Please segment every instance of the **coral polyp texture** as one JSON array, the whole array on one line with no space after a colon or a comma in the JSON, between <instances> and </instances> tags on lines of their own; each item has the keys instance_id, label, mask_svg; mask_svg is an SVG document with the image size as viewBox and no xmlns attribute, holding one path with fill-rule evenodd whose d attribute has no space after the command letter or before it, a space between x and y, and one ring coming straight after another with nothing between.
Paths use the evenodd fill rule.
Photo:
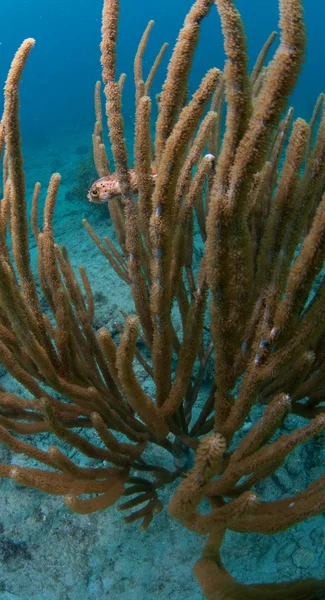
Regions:
<instances>
[{"instance_id":1,"label":"coral polyp texture","mask_svg":"<svg viewBox=\"0 0 325 600\"><path fill-rule=\"evenodd\" d=\"M221 562L220 551L226 530L272 535L325 511L325 474L310 483L308 487L276 500L258 496L259 483L276 473L296 447L320 435L325 427L325 291L323 267L325 248L325 112L321 95L309 123L294 116L287 104L304 60L306 39L301 0L280 0L279 44L270 62L266 58L277 37L273 32L263 48L250 75L243 24L232 0L196 0L186 17L170 59L165 81L157 100L157 120L153 123L151 85L166 48L164 43L145 81L141 63L154 22L150 21L141 40L134 62L136 95L134 165L127 153L122 112L124 74L117 78L116 55L119 1L103 0L101 62L109 140L105 141L100 82L95 85L96 120L93 137L93 154L99 181L114 182L116 193L105 196L117 241L101 240L86 220L85 228L121 279L128 284L134 307L114 337L109 328L95 329L95 300L84 268L75 276L66 249L55 244L53 214L61 177L56 172L49 182L41 229L38 225L39 182L35 186L30 224L38 251L38 274L31 270L28 218L19 121L19 82L35 40L25 39L13 60L5 87L5 103L0 132L4 179L0 216L0 361L26 391L26 398L0 389L0 441L31 460L31 466L0 465L0 475L49 494L61 495L69 510L85 515L118 504L128 523L135 521L145 530L163 508L159 490L169 485L179 483L168 507L170 516L208 540L194 570L207 600L281 599L304 600L323 597L325 581L316 580L244 585L234 580ZM215 5L220 15L226 55L225 71L211 67L191 96L188 81L201 23ZM157 447L174 459L173 467L154 464L149 448ZM41 449L32 438L43 432L51 433L52 445ZM290 415L298 416L295 426L285 431L282 426ZM115 166L110 170L107 149L109 143ZM247 419L258 406L258 413L247 428Z\"/></svg>"}]
</instances>

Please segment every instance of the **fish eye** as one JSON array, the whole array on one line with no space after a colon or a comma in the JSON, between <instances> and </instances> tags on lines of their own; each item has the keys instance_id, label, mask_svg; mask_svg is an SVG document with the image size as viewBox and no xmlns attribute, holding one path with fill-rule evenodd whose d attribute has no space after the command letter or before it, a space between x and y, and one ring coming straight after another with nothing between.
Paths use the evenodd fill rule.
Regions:
<instances>
[{"instance_id":1,"label":"fish eye","mask_svg":"<svg viewBox=\"0 0 325 600\"><path fill-rule=\"evenodd\" d=\"M90 192L92 196L98 196L98 190L96 189L92 190L90 191L92 192Z\"/></svg>"}]
</instances>

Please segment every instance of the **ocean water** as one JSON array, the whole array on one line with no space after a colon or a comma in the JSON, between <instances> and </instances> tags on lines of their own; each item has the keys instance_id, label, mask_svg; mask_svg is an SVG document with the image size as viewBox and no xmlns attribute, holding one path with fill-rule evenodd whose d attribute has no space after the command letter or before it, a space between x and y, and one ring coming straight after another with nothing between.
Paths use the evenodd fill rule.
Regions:
<instances>
[{"instance_id":1,"label":"ocean water","mask_svg":"<svg viewBox=\"0 0 325 600\"><path fill-rule=\"evenodd\" d=\"M88 237L81 224L82 217L88 219L100 237L113 235L106 207L88 204L79 168L89 157L94 119L93 95L94 85L101 75L99 46L102 0L0 0L0 81L4 83L12 57L24 38L33 37L37 40L24 73L21 88L21 123L28 197L29 202L35 181L42 182L42 200L52 172L61 172L62 180L55 216L55 232L58 243L66 243L73 266L84 264L93 287L97 305L96 322L98 326L111 323L119 317L119 308L130 313L131 307L127 287L120 281ZM99 600L202 600L203 596L191 570L201 551L203 540L187 531L168 517L166 508L154 521L147 532L140 532L138 523L123 527L120 513L114 509L83 517L70 513L61 500L2 480L0 486L0 600ZM271 538L254 535L240 536L229 532L222 555L226 565L234 576L244 582L282 581L310 577L325 577L325 518L321 516ZM120 30L118 44L118 70L128 73L122 100L131 167L134 121L133 58L142 33L149 19L156 20L144 61L147 72L162 43L168 41L169 47L153 86L152 96L160 91L173 45L186 13L192 4L192 0L121 0ZM305 14L308 36L308 50L305 65L291 101L297 115L309 120L318 94L325 90L325 64L324 41L325 3L320 0L305 1ZM248 52L251 67L269 33L278 27L278 4L277 0L238 0L248 39ZM195 89L206 70L213 66L224 67L223 43L217 10L213 9L204 23L190 78L190 89ZM270 498L275 499L307 485L309 474L298 467L307 463L316 474L325 456L323 447L316 456L308 445L293 453L289 469L282 468L264 491ZM25 458L0 447L0 461L26 465ZM23 390L1 370L0 384L17 394ZM32 263L36 269L36 245L31 238ZM166 506L172 489L162 491L161 498ZM96 178L89 170L89 184Z\"/></svg>"}]
</instances>

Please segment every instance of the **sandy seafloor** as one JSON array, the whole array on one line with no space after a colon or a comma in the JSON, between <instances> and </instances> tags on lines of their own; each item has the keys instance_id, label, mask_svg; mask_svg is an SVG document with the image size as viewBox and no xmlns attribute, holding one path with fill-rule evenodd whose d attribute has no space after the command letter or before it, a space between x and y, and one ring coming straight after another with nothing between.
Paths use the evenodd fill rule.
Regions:
<instances>
[{"instance_id":1,"label":"sandy seafloor","mask_svg":"<svg viewBox=\"0 0 325 600\"><path fill-rule=\"evenodd\" d=\"M9 480L0 480L0 600L7 600L158 600L202 600L202 595L191 570L203 547L203 539L187 531L177 522L169 518L166 506L173 488L164 490L159 494L166 508L154 520L147 532L140 531L138 523L123 525L121 513L114 507L98 514L80 516L70 513L61 499L19 486ZM44 191L52 171L61 171L62 181L55 216L55 235L59 244L66 243L73 266L84 264L91 282L96 302L95 327L111 326L116 319L121 321L119 307L131 314L132 306L127 286L120 281L88 236L81 223L83 216L89 220L99 237L112 236L112 229L105 206L90 205L87 200L66 198L66 194L75 183L76 171L80 160L90 147L91 132L73 131L51 140L42 147L35 141L35 146L26 148L27 190L30 199L34 182L40 179ZM232 574L243 582L281 581L310 577L325 577L325 517L320 516L273 537L228 533L223 549L223 556L226 566ZM258 494L269 499L276 499L303 489L321 473L320 465L325 461L325 436L319 438L296 450L276 475L259 487ZM0 461L23 465L28 463L22 455L14 455L1 445ZM0 380L0 385L15 392L20 388L4 374ZM39 445L53 443L47 433L38 440ZM293 417L287 420L284 430L290 430L297 422ZM31 237L32 260L35 267L35 244ZM156 462L165 458L155 454L154 458ZM251 419L258 416L257 408Z\"/></svg>"}]
</instances>

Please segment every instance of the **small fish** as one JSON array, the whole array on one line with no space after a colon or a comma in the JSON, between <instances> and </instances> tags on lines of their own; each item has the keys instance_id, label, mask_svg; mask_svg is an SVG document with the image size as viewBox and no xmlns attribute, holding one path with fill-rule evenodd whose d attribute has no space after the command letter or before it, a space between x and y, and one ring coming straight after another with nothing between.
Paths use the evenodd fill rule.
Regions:
<instances>
[{"instance_id":1,"label":"small fish","mask_svg":"<svg viewBox=\"0 0 325 600\"><path fill-rule=\"evenodd\" d=\"M103 177L94 182L87 195L88 200L93 203L100 204L107 202L121 196L121 190L116 172ZM135 169L131 169L129 172L132 191L137 192L137 179ZM154 165L151 168L153 186L156 178L156 171Z\"/></svg>"}]
</instances>

